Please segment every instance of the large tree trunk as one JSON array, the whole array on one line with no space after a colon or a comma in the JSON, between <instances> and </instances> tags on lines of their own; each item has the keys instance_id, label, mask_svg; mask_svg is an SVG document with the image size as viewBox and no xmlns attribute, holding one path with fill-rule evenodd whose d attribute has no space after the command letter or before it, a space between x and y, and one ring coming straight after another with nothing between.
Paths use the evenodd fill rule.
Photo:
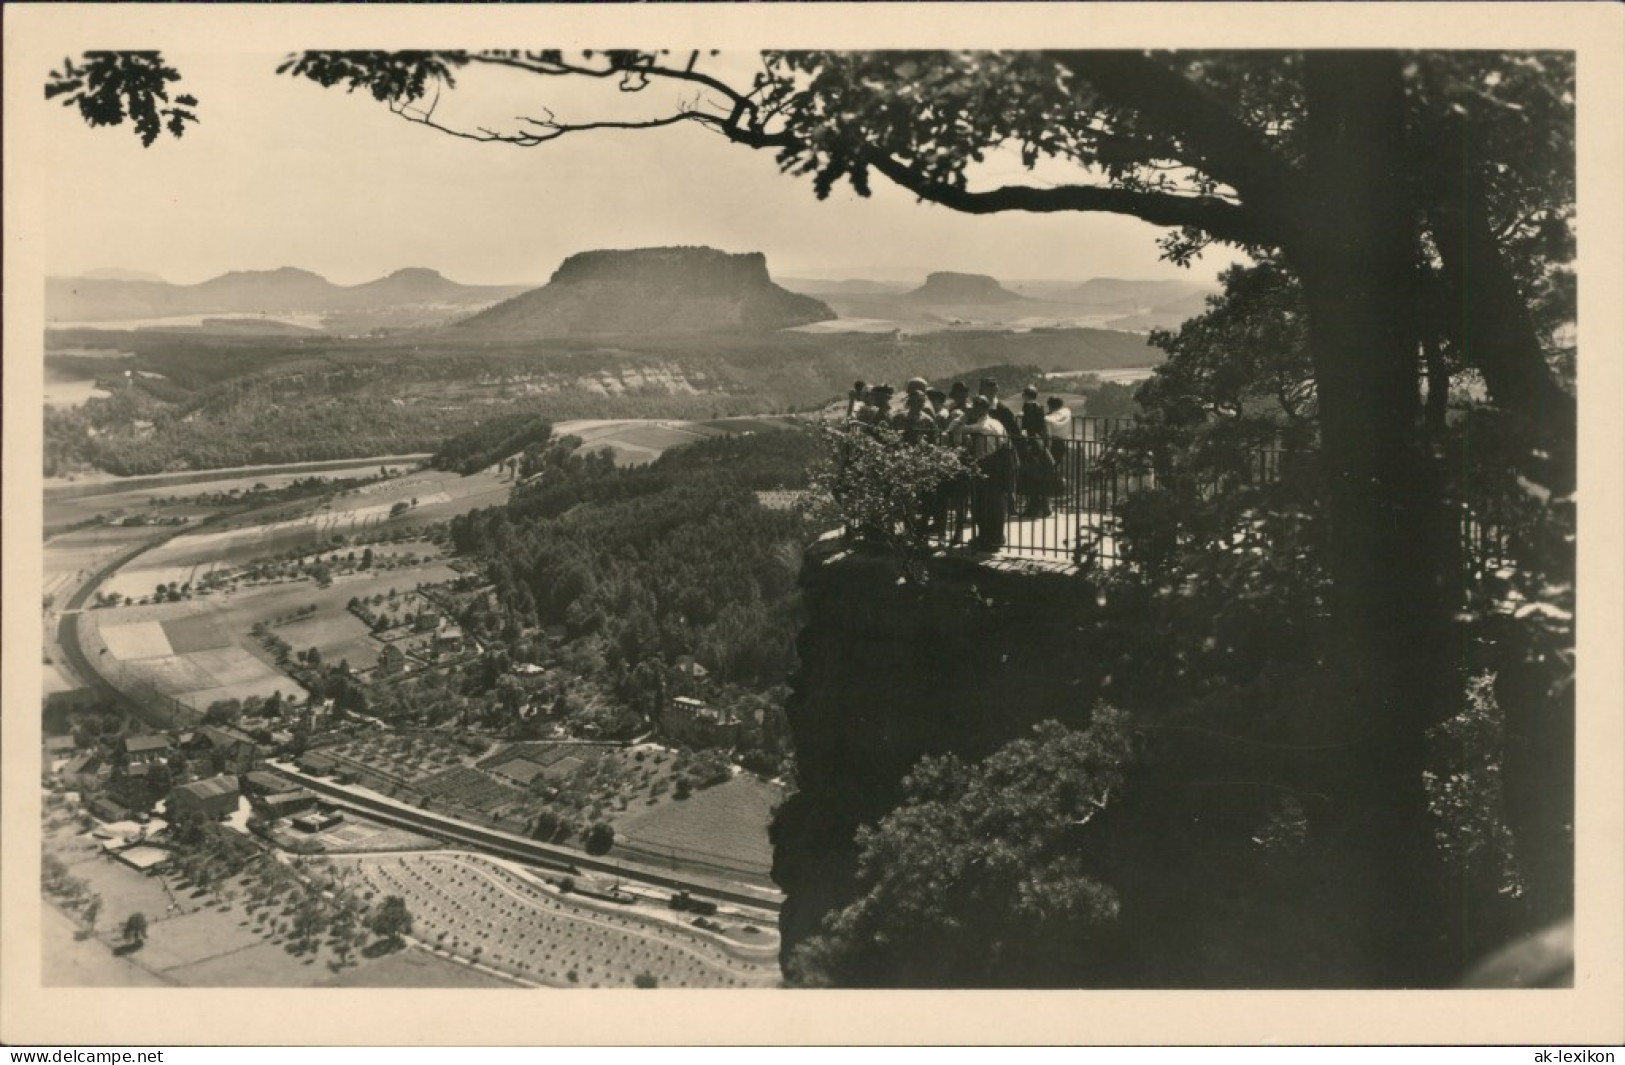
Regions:
<instances>
[{"instance_id":1,"label":"large tree trunk","mask_svg":"<svg viewBox=\"0 0 1625 1065\"><path fill-rule=\"evenodd\" d=\"M1419 382L1415 260L1419 225L1402 179L1407 167L1401 60L1393 53L1322 52L1306 57L1308 155L1303 193L1286 250L1301 276L1307 300L1328 483L1337 667L1346 697L1341 706L1320 709L1347 756L1328 783L1329 809L1326 821L1328 918L1346 930L1347 953L1333 979L1372 986L1437 986L1449 983L1464 967L1432 837L1423 783L1426 729L1452 713L1460 694L1452 656L1452 611L1460 580L1453 524L1424 432Z\"/></svg>"},{"instance_id":2,"label":"large tree trunk","mask_svg":"<svg viewBox=\"0 0 1625 1065\"><path fill-rule=\"evenodd\" d=\"M1440 254L1444 312L1439 316L1470 363L1481 371L1494 404L1518 418L1528 451L1524 467L1529 476L1561 497L1575 490L1578 401L1562 385L1547 362L1524 297L1503 258L1480 199L1473 194L1462 171L1446 167L1450 179L1444 206L1429 212L1429 226Z\"/></svg>"}]
</instances>

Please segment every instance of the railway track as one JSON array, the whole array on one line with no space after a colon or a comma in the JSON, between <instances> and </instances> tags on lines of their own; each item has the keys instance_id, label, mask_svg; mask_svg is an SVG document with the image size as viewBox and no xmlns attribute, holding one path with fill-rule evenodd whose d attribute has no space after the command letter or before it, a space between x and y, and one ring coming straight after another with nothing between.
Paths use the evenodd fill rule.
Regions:
<instances>
[{"instance_id":1,"label":"railway track","mask_svg":"<svg viewBox=\"0 0 1625 1065\"><path fill-rule=\"evenodd\" d=\"M451 842L469 845L497 856L515 859L558 872L608 874L627 880L777 914L782 900L719 886L641 867L596 858L503 834L466 822L376 799L280 764L272 768L340 805L382 822Z\"/></svg>"}]
</instances>

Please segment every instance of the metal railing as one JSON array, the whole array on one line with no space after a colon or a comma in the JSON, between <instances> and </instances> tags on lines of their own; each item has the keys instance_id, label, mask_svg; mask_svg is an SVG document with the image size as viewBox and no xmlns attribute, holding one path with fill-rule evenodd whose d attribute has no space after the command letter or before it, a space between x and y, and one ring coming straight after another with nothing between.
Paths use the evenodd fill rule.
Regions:
<instances>
[{"instance_id":1,"label":"metal railing","mask_svg":"<svg viewBox=\"0 0 1625 1065\"><path fill-rule=\"evenodd\" d=\"M1073 417L1068 435L1052 437L1045 446L1054 470L1045 480L1046 462L1029 460L1007 500L1002 555L1067 561L1084 566L1111 567L1122 561L1115 529L1117 504L1134 493L1157 486L1156 476L1151 470L1127 468L1107 461L1114 435L1136 424L1134 418ZM1487 573L1511 563L1507 531L1462 504L1459 524L1465 578L1476 583ZM1280 479L1294 452L1280 447L1257 447L1243 468L1232 471L1223 483L1268 484ZM952 487L946 522L930 539L943 547L968 544L974 535L969 504L969 482ZM1206 499L1221 490L1217 478L1198 489Z\"/></svg>"}]
</instances>

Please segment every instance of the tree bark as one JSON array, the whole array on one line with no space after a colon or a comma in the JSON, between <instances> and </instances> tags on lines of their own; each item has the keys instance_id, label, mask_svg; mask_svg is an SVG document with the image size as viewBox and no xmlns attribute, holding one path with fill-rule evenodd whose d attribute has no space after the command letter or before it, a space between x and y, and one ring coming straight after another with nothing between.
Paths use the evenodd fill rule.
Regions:
<instances>
[{"instance_id":1,"label":"tree bark","mask_svg":"<svg viewBox=\"0 0 1625 1065\"><path fill-rule=\"evenodd\" d=\"M1401 61L1394 53L1316 52L1306 57L1308 163L1286 250L1304 284L1321 414L1322 456L1328 478L1336 644L1332 651L1346 699L1328 712L1328 726L1348 753L1328 784L1335 803L1324 829L1328 850L1328 919L1346 928L1347 955L1332 980L1366 986L1443 986L1466 964L1453 947L1455 929L1432 836L1423 781L1427 729L1453 712L1460 695L1452 654L1452 613L1460 582L1456 543L1438 469L1426 441L1419 384L1415 261L1419 227L1404 181L1408 163Z\"/></svg>"},{"instance_id":2,"label":"tree bark","mask_svg":"<svg viewBox=\"0 0 1625 1065\"><path fill-rule=\"evenodd\" d=\"M1530 451L1525 473L1561 497L1575 488L1577 449L1577 399L1558 382L1544 355L1524 298L1504 260L1480 199L1472 195L1466 176L1453 171L1446 206L1429 212L1429 227L1442 258L1442 283L1447 308L1442 320L1454 327L1455 339L1468 362L1480 370L1495 404L1518 417Z\"/></svg>"}]
</instances>

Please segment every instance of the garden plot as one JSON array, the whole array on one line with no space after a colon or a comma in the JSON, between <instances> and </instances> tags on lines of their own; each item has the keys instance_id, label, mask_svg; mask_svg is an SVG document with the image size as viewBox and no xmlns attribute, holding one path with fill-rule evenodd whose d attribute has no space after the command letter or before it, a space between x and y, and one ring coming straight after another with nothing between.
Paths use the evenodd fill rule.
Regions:
<instances>
[{"instance_id":1,"label":"garden plot","mask_svg":"<svg viewBox=\"0 0 1625 1065\"><path fill-rule=\"evenodd\" d=\"M122 661L127 661L170 656L175 653L166 634L163 623L158 621L142 621L101 627L102 639L108 653Z\"/></svg>"},{"instance_id":2,"label":"garden plot","mask_svg":"<svg viewBox=\"0 0 1625 1065\"><path fill-rule=\"evenodd\" d=\"M161 622L163 631L175 653L184 654L222 649L231 646L233 641L223 622L224 618L217 612L172 619Z\"/></svg>"},{"instance_id":3,"label":"garden plot","mask_svg":"<svg viewBox=\"0 0 1625 1065\"><path fill-rule=\"evenodd\" d=\"M773 808L782 798L782 788L742 773L726 783L695 791L690 798L624 814L616 820L617 850L718 867L764 876L771 870L773 854L767 832Z\"/></svg>"}]
</instances>

